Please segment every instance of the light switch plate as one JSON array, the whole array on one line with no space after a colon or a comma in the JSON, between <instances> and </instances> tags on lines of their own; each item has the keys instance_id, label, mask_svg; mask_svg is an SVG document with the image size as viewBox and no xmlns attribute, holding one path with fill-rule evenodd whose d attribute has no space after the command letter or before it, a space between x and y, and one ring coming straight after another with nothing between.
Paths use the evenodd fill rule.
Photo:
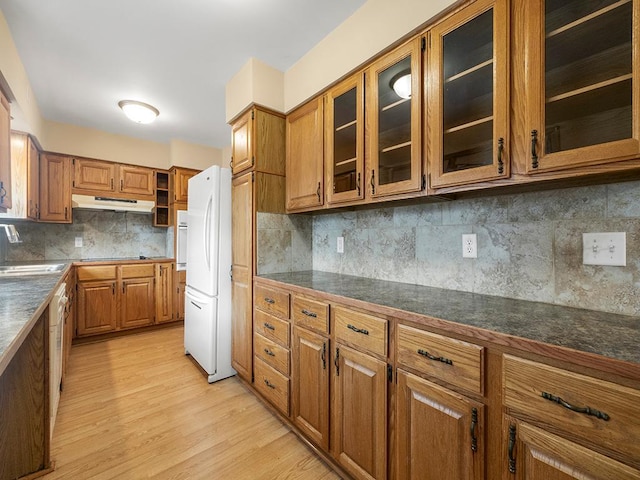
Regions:
<instances>
[{"instance_id":1,"label":"light switch plate","mask_svg":"<svg viewBox=\"0 0 640 480\"><path fill-rule=\"evenodd\" d=\"M603 233L583 233L583 265L592 265L626 266L626 232L607 232Z\"/></svg>"},{"instance_id":2,"label":"light switch plate","mask_svg":"<svg viewBox=\"0 0 640 480\"><path fill-rule=\"evenodd\" d=\"M83 245L83 237L75 237L75 246L76 248L84 246Z\"/></svg>"},{"instance_id":3,"label":"light switch plate","mask_svg":"<svg viewBox=\"0 0 640 480\"><path fill-rule=\"evenodd\" d=\"M344 253L344 237L340 236L338 237L337 238L337 253Z\"/></svg>"}]
</instances>

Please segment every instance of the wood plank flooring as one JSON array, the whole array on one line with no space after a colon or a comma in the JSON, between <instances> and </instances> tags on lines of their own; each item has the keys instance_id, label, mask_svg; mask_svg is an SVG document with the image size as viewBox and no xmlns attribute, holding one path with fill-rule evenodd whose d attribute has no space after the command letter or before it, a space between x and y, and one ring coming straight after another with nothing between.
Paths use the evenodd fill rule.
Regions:
<instances>
[{"instance_id":1,"label":"wood plank flooring","mask_svg":"<svg viewBox=\"0 0 640 480\"><path fill-rule=\"evenodd\" d=\"M276 418L234 377L209 385L200 371L184 353L182 326L112 339L105 342L73 346L53 436L51 454L57 468L44 479L166 479L293 480L336 479L340 478L312 453L295 435Z\"/></svg>"}]
</instances>

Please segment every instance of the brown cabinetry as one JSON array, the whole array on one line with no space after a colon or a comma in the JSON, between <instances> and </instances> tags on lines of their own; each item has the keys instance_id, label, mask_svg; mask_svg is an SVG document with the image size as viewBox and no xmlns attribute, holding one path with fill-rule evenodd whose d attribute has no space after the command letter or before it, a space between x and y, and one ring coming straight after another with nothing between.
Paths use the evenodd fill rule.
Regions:
<instances>
[{"instance_id":1,"label":"brown cabinetry","mask_svg":"<svg viewBox=\"0 0 640 480\"><path fill-rule=\"evenodd\" d=\"M183 203L185 210L188 199L188 180L199 172L199 170L190 169L178 167L172 167L170 171L171 179L171 189L173 193L172 202L177 203Z\"/></svg>"},{"instance_id":2,"label":"brown cabinetry","mask_svg":"<svg viewBox=\"0 0 640 480\"><path fill-rule=\"evenodd\" d=\"M325 97L325 166L327 174L325 183L326 187L326 199L328 204L333 204L349 201L356 201L364 198L364 74L360 72L342 82L328 92Z\"/></svg>"},{"instance_id":3,"label":"brown cabinetry","mask_svg":"<svg viewBox=\"0 0 640 480\"><path fill-rule=\"evenodd\" d=\"M509 66L508 45L509 25L508 4L507 0L480 0L434 26L430 32L429 62L426 71L429 94L429 116L427 122L429 130L431 186L438 187L509 177L510 173L508 157L509 133L508 129L509 101L508 70Z\"/></svg>"},{"instance_id":4,"label":"brown cabinetry","mask_svg":"<svg viewBox=\"0 0 640 480\"><path fill-rule=\"evenodd\" d=\"M31 136L27 136L27 217L33 220L40 220L40 152L35 141Z\"/></svg>"},{"instance_id":5,"label":"brown cabinetry","mask_svg":"<svg viewBox=\"0 0 640 480\"><path fill-rule=\"evenodd\" d=\"M368 193L370 197L375 197L420 191L422 186L422 173L421 112L422 107L421 72L421 56L422 37L413 39L372 63L367 70L367 95L365 109L369 134L368 149L369 170L367 180Z\"/></svg>"},{"instance_id":6,"label":"brown cabinetry","mask_svg":"<svg viewBox=\"0 0 640 480\"><path fill-rule=\"evenodd\" d=\"M232 182L232 236L234 240L232 248L232 365L241 377L248 381L252 381L253 369L253 275L257 272L256 257L256 224L258 212L284 213L285 183L285 118L280 114L253 106L232 122L232 156L234 176Z\"/></svg>"},{"instance_id":7,"label":"brown cabinetry","mask_svg":"<svg viewBox=\"0 0 640 480\"><path fill-rule=\"evenodd\" d=\"M525 125L522 134L523 151L528 153L524 168L527 173L543 172L612 162L637 157L640 153L640 124L636 121L640 114L640 52L637 47L639 40L640 2L608 0L573 1L540 0L528 1L518 0L514 11L524 13L522 5L526 4L526 16L517 20L522 22L524 48L516 52L522 63L537 74L523 76L526 107Z\"/></svg>"},{"instance_id":8,"label":"brown cabinetry","mask_svg":"<svg viewBox=\"0 0 640 480\"><path fill-rule=\"evenodd\" d=\"M525 435L531 442L542 441L547 437L555 444L553 455L560 456L559 463L573 464L587 478L640 478L640 471L635 471L635 476L602 476L597 463L581 466L576 458L567 456L569 451L561 447L564 442L570 445L566 438L585 447L573 446L567 447L576 452L587 449L592 450L640 468L640 444L627 441L640 431L640 421L636 413L637 407L640 403L640 391L598 379L505 354L503 366L504 384L504 404L510 416L558 435L556 439L513 422L509 426L507 444L512 444L514 435L520 436ZM528 446L523 446L522 450L517 450L509 456L517 459L525 470L520 478L542 478L535 475L531 476L527 470L536 471L536 462L530 465L521 456L527 457Z\"/></svg>"},{"instance_id":9,"label":"brown cabinetry","mask_svg":"<svg viewBox=\"0 0 640 480\"><path fill-rule=\"evenodd\" d=\"M176 319L176 314L174 306L174 263L160 263L155 265L155 300L156 310L155 319L156 323L163 323L172 321Z\"/></svg>"},{"instance_id":10,"label":"brown cabinetry","mask_svg":"<svg viewBox=\"0 0 640 480\"><path fill-rule=\"evenodd\" d=\"M40 155L40 214L39 219L44 222L61 223L72 223L71 180L71 158L67 156L45 152Z\"/></svg>"},{"instance_id":11,"label":"brown cabinetry","mask_svg":"<svg viewBox=\"0 0 640 480\"><path fill-rule=\"evenodd\" d=\"M93 335L115 331L117 327L117 270L115 265L109 266L90 266L77 268L77 325L76 336L82 336Z\"/></svg>"},{"instance_id":12,"label":"brown cabinetry","mask_svg":"<svg viewBox=\"0 0 640 480\"><path fill-rule=\"evenodd\" d=\"M175 286L174 293L174 298L175 320L184 320L185 314L185 301L186 279L186 271L182 270L180 271L175 271L174 280Z\"/></svg>"},{"instance_id":13,"label":"brown cabinetry","mask_svg":"<svg viewBox=\"0 0 640 480\"><path fill-rule=\"evenodd\" d=\"M329 389L331 361L331 352L329 338L329 304L304 297L295 295L292 301L292 317L294 324L292 359L293 368L292 377L292 418L294 423L308 438L325 451L329 451L329 431L330 425L329 410L330 404Z\"/></svg>"},{"instance_id":14,"label":"brown cabinetry","mask_svg":"<svg viewBox=\"0 0 640 480\"><path fill-rule=\"evenodd\" d=\"M127 195L135 197L147 198L154 196L154 169L85 158L73 158L73 165L74 170L73 179L73 192L91 194L102 193Z\"/></svg>"},{"instance_id":15,"label":"brown cabinetry","mask_svg":"<svg viewBox=\"0 0 640 480\"><path fill-rule=\"evenodd\" d=\"M11 124L10 105L8 100L0 90L0 212L4 212L12 206L11 177L11 147L10 134Z\"/></svg>"},{"instance_id":16,"label":"brown cabinetry","mask_svg":"<svg viewBox=\"0 0 640 480\"><path fill-rule=\"evenodd\" d=\"M156 267L168 265L169 272L167 276L171 277L170 270L171 264L139 263L141 264L101 265L79 266L76 271L78 296L77 297L76 336L80 337L100 334L152 325L156 318L155 281Z\"/></svg>"},{"instance_id":17,"label":"brown cabinetry","mask_svg":"<svg viewBox=\"0 0 640 480\"><path fill-rule=\"evenodd\" d=\"M0 214L0 216L15 219L22 219L29 218L37 221L39 212L39 151L34 139L26 133L11 131L11 179L12 207L4 214Z\"/></svg>"},{"instance_id":18,"label":"brown cabinetry","mask_svg":"<svg viewBox=\"0 0 640 480\"><path fill-rule=\"evenodd\" d=\"M280 290L259 286L255 290L256 326L253 333L254 351L254 362L255 388L288 418L290 410L290 382L289 305L290 298L288 293Z\"/></svg>"},{"instance_id":19,"label":"brown cabinetry","mask_svg":"<svg viewBox=\"0 0 640 480\"><path fill-rule=\"evenodd\" d=\"M286 121L286 173L286 207L288 211L302 211L316 208L324 205L324 166L323 159L324 153L323 132L323 97L318 97L288 115Z\"/></svg>"},{"instance_id":20,"label":"brown cabinetry","mask_svg":"<svg viewBox=\"0 0 640 480\"><path fill-rule=\"evenodd\" d=\"M154 174L155 178L155 200L154 217L153 222L154 226L169 226L171 223L171 212L169 199L170 199L169 177L170 175L168 171L156 170Z\"/></svg>"}]
</instances>

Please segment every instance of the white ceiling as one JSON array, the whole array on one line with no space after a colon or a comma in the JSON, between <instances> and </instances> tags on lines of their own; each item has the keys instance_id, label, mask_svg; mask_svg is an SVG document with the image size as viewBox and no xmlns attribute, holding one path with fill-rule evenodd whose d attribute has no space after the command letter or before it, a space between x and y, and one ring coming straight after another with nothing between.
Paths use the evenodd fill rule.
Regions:
<instances>
[{"instance_id":1,"label":"white ceiling","mask_svg":"<svg viewBox=\"0 0 640 480\"><path fill-rule=\"evenodd\" d=\"M31 0L0 0L0 9L5 16L44 119L99 129L109 132L160 142L176 139L221 148L230 144L230 130L225 121L225 85L252 56L282 71L286 71L310 49L360 7L367 0ZM150 125L139 125L127 120L116 104L121 99L140 100L154 105L160 112L158 119Z\"/></svg>"}]
</instances>

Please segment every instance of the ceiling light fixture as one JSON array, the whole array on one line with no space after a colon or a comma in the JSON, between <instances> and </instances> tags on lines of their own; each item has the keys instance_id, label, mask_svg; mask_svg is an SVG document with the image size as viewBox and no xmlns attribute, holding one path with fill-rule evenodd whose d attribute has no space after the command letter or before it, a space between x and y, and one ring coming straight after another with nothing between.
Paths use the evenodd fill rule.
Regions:
<instances>
[{"instance_id":1,"label":"ceiling light fixture","mask_svg":"<svg viewBox=\"0 0 640 480\"><path fill-rule=\"evenodd\" d=\"M129 119L137 123L147 124L153 122L160 112L154 107L145 103L133 100L120 100L118 105Z\"/></svg>"},{"instance_id":2,"label":"ceiling light fixture","mask_svg":"<svg viewBox=\"0 0 640 480\"><path fill-rule=\"evenodd\" d=\"M391 85L396 94L400 97L404 99L411 99L411 74L403 72L401 74L394 76L391 82Z\"/></svg>"}]
</instances>

